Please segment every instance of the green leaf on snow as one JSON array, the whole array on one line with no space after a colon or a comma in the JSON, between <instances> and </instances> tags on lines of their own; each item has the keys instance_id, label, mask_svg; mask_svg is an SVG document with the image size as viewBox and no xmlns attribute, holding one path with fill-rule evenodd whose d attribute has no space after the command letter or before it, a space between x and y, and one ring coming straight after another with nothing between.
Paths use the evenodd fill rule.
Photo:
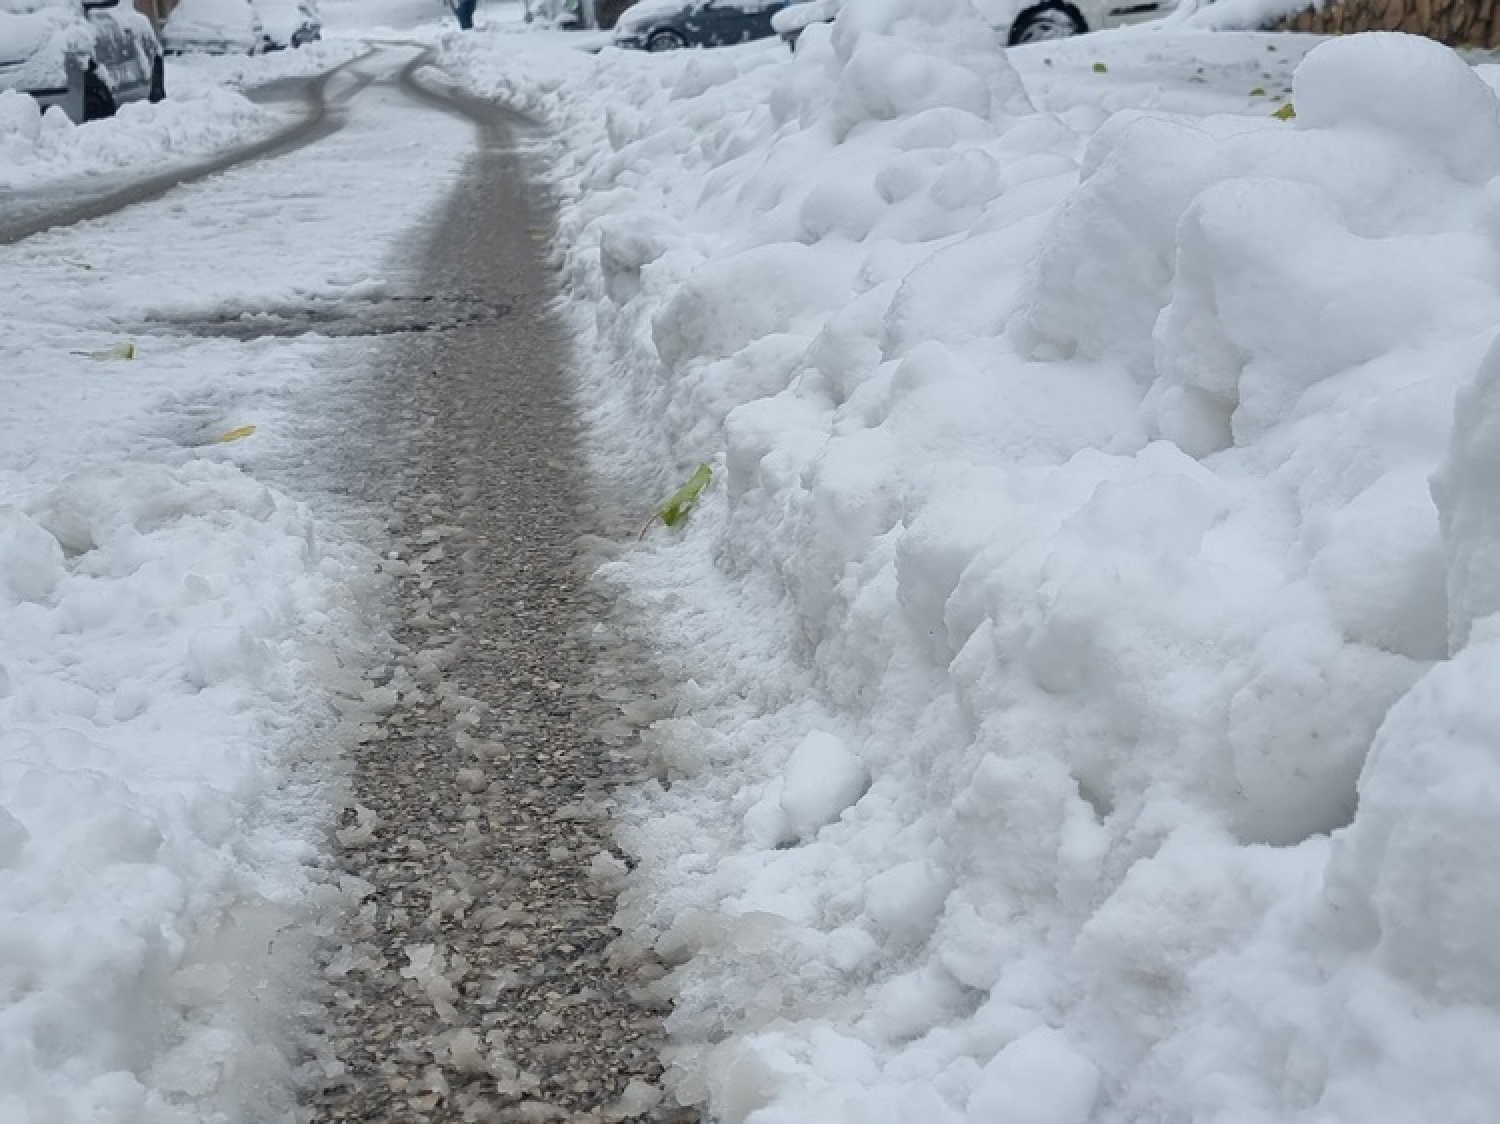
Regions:
<instances>
[{"instance_id":1,"label":"green leaf on snow","mask_svg":"<svg viewBox=\"0 0 1500 1124\"><path fill-rule=\"evenodd\" d=\"M685 521L695 506L701 494L712 478L712 467L706 463L701 463L692 475L668 500L657 512L658 516L667 527L676 527Z\"/></svg>"}]
</instances>

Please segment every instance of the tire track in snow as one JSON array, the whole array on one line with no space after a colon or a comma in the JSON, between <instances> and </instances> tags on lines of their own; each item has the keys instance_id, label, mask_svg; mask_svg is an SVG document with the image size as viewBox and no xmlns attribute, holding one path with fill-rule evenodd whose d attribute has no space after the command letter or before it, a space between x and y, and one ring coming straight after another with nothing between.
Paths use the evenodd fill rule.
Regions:
<instances>
[{"instance_id":1,"label":"tire track in snow","mask_svg":"<svg viewBox=\"0 0 1500 1124\"><path fill-rule=\"evenodd\" d=\"M31 205L10 203L19 213L0 220L0 246L11 245L45 231L112 215L129 207L160 199L171 191L244 164L284 156L324 139L342 126L342 117L329 111L338 100L346 102L375 79L366 75L353 89L335 98L329 96L329 86L335 79L377 53L372 50L311 78L281 80L274 84L277 91L295 90L306 105L302 117L259 141L229 151L211 159L182 167L103 192L59 203L45 196L56 188L33 193L44 196ZM255 90L248 95L255 101Z\"/></svg>"}]
</instances>

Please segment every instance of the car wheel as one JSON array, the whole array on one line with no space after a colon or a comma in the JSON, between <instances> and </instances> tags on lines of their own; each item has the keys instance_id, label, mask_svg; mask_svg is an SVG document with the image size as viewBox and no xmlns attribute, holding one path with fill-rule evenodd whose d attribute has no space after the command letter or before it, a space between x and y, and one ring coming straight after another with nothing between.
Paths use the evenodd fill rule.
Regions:
<instances>
[{"instance_id":1,"label":"car wheel","mask_svg":"<svg viewBox=\"0 0 1500 1124\"><path fill-rule=\"evenodd\" d=\"M91 60L85 70L83 82L83 121L91 121L112 117L118 108L113 94L98 71L97 63Z\"/></svg>"},{"instance_id":2,"label":"car wheel","mask_svg":"<svg viewBox=\"0 0 1500 1124\"><path fill-rule=\"evenodd\" d=\"M687 43L683 35L675 30L665 29L652 33L648 38L646 44L648 52L659 52L682 49L686 47Z\"/></svg>"},{"instance_id":3,"label":"car wheel","mask_svg":"<svg viewBox=\"0 0 1500 1124\"><path fill-rule=\"evenodd\" d=\"M1082 34L1089 29L1079 10L1064 0L1046 0L1019 13L1012 25L1009 34L1010 45L1066 38Z\"/></svg>"}]
</instances>

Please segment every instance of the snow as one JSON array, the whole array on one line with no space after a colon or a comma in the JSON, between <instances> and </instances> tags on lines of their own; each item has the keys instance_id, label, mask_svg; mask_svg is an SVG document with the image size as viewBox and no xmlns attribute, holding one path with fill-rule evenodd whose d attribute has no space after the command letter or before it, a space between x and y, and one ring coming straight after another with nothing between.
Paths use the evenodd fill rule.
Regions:
<instances>
[{"instance_id":1,"label":"snow","mask_svg":"<svg viewBox=\"0 0 1500 1124\"><path fill-rule=\"evenodd\" d=\"M1500 112L1488 75L1425 39L1206 34L1164 25L1003 51L991 26L958 4L864 0L804 32L795 56L776 41L674 56L586 55L505 31L444 39L443 66L548 125L532 156L560 202L558 263L601 471L625 474L664 498L704 460L716 476L685 530L663 530L608 571L652 618L664 658L684 684L675 712L650 732L669 781L636 797L621 833L633 857L618 922L674 965L672 1090L728 1124L930 1122L1490 1122L1500 1102L1494 886L1500 579L1495 578L1500 290L1494 219Z\"/></svg>"},{"instance_id":2,"label":"snow","mask_svg":"<svg viewBox=\"0 0 1500 1124\"><path fill-rule=\"evenodd\" d=\"M508 11L483 9L478 33L444 32L435 1L331 9L330 29L389 21L409 43L437 43L450 74L537 117L529 154L559 201L558 278L601 472L637 482L643 516L704 461L715 476L685 528L660 528L608 571L648 617L680 698L647 737L667 780L629 798L620 836L634 863L596 855L590 876L623 889L619 924L673 966L671 1092L730 1124L952 1123L1491 1124L1500 1098L1494 863L1500 789L1493 682L1500 657L1500 344L1500 110L1494 74L1422 39L1209 34L1172 23L1005 51L990 19L943 0L855 0L800 39L665 56L573 49L596 39L519 30ZM309 917L323 897L339 731L393 702L358 676L380 647L361 615L374 565L306 459L344 434L333 401L369 354L360 341L199 339L184 324L287 307L363 307L402 289L413 230L445 195L473 146L472 130L375 85L346 101L341 129L311 149L233 172L116 216L0 250L0 996L0 1119L17 1122L269 1120L286 1102L283 1042ZM189 64L168 103L76 129L0 94L0 174L41 187L247 139L274 120L225 89L354 57L352 38L311 53ZM478 1036L453 1036L447 1061L519 1091L514 1064ZM410 946L404 971L440 1005L452 1002L448 948ZM401 70L415 46L353 64L350 86ZM656 1090L633 1085L605 1116L651 1112ZM354 806L340 844L368 842L375 813Z\"/></svg>"},{"instance_id":3,"label":"snow","mask_svg":"<svg viewBox=\"0 0 1500 1124\"><path fill-rule=\"evenodd\" d=\"M58 109L43 114L33 99L14 90L0 90L0 193L22 191L39 196L50 188L62 188L74 194L82 187L140 178L194 162L239 145L253 143L291 122L296 108L256 105L241 90L286 77L316 74L353 59L366 49L364 43L343 39L255 58L243 56L175 56L168 61L168 99L156 104L140 101L123 104L113 118L75 125Z\"/></svg>"},{"instance_id":4,"label":"snow","mask_svg":"<svg viewBox=\"0 0 1500 1124\"><path fill-rule=\"evenodd\" d=\"M322 911L339 900L325 835L340 808L336 749L383 701L360 674L382 656L375 558L349 534L353 514L329 496L310 453L353 439L340 396L370 358L369 342L308 337L241 341L194 333L193 324L290 306L362 308L411 283L407 237L445 198L473 147L472 129L400 96L390 83L416 52L406 48L358 64L376 84L343 105L340 129L309 149L238 168L109 217L32 237L0 252L0 679L0 1118L8 1124L201 1124L287 1120L297 992Z\"/></svg>"},{"instance_id":5,"label":"snow","mask_svg":"<svg viewBox=\"0 0 1500 1124\"><path fill-rule=\"evenodd\" d=\"M121 106L114 118L75 125L57 108L43 114L29 95L0 90L0 190L37 189L54 184L153 174L265 136L288 121L286 115L257 106L235 91L211 88L197 96L175 96L159 103L133 102Z\"/></svg>"}]
</instances>

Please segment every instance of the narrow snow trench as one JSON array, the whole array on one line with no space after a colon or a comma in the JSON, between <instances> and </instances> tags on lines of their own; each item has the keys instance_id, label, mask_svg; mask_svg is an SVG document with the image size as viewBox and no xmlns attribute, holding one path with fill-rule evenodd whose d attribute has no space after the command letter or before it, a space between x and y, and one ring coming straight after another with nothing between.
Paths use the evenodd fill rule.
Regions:
<instances>
[{"instance_id":1,"label":"narrow snow trench","mask_svg":"<svg viewBox=\"0 0 1500 1124\"><path fill-rule=\"evenodd\" d=\"M336 838L353 903L326 951L321 1017L309 1043L304 1118L315 1121L685 1120L659 1088L662 1002L653 987L664 971L611 928L622 864L610 855L612 791L641 777L637 730L665 709L649 660L622 639L608 595L589 576L611 543L630 540L630 515L594 498L583 463L560 330L550 312L546 209L528 195L503 117L497 109L482 124L478 151L427 245L416 290L440 306L487 307L497 314L388 337L366 379L348 386L347 431L361 437L327 449L327 469L363 511L383 512L397 656L369 673L374 711L353 746L347 803Z\"/></svg>"}]
</instances>

